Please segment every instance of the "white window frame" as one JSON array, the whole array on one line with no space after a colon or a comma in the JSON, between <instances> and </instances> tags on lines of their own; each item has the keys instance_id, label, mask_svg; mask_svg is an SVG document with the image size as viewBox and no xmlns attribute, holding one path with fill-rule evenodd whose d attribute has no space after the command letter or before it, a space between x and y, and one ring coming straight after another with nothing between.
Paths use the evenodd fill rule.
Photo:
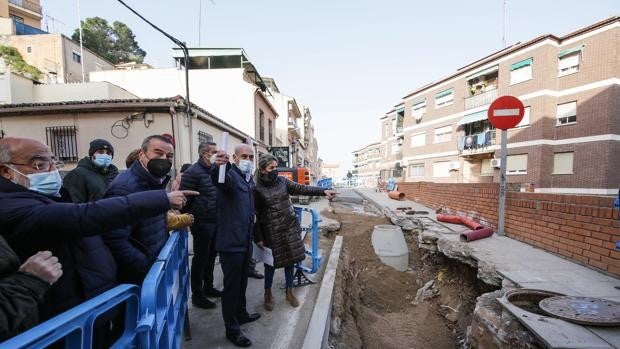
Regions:
<instances>
[{"instance_id":1,"label":"white window frame","mask_svg":"<svg viewBox=\"0 0 620 349\"><path fill-rule=\"evenodd\" d=\"M577 51L572 53L571 53L562 57L558 59L558 76L563 76L568 75L579 72L580 68L581 58L581 51Z\"/></svg>"},{"instance_id":2,"label":"white window frame","mask_svg":"<svg viewBox=\"0 0 620 349\"><path fill-rule=\"evenodd\" d=\"M391 146L391 153L392 155L399 154L400 152L400 145L395 141L393 142Z\"/></svg>"},{"instance_id":3,"label":"white window frame","mask_svg":"<svg viewBox=\"0 0 620 349\"><path fill-rule=\"evenodd\" d=\"M425 164L423 163L415 163L413 164L409 164L408 173L410 178L411 177L424 177L425 175ZM421 174L418 173L416 174L413 173L413 168L420 169L421 167Z\"/></svg>"},{"instance_id":4,"label":"white window frame","mask_svg":"<svg viewBox=\"0 0 620 349\"><path fill-rule=\"evenodd\" d=\"M425 146L426 144L426 133L424 132L423 132L411 135L410 142L410 146L411 148Z\"/></svg>"},{"instance_id":5,"label":"white window frame","mask_svg":"<svg viewBox=\"0 0 620 349\"><path fill-rule=\"evenodd\" d=\"M523 175L527 174L528 154L517 154L513 155L508 155L506 163L506 175ZM513 163L517 161L524 164L524 166L518 166ZM514 166L516 168L510 168Z\"/></svg>"},{"instance_id":6,"label":"white window frame","mask_svg":"<svg viewBox=\"0 0 620 349\"><path fill-rule=\"evenodd\" d=\"M421 117L426 111L426 101L423 101L423 102L416 104L412 106L412 117L417 120L421 118Z\"/></svg>"},{"instance_id":7,"label":"white window frame","mask_svg":"<svg viewBox=\"0 0 620 349\"><path fill-rule=\"evenodd\" d=\"M556 114L556 126L571 125L577 123L577 101L569 101L571 102L562 103L557 105ZM573 115L575 120L570 122L569 120Z\"/></svg>"},{"instance_id":8,"label":"white window frame","mask_svg":"<svg viewBox=\"0 0 620 349\"><path fill-rule=\"evenodd\" d=\"M555 152L553 160L553 170L552 175L570 175L574 174L574 152ZM570 166L570 170L565 170L560 167L569 167L569 166L564 166L559 163L561 160L570 161Z\"/></svg>"},{"instance_id":9,"label":"white window frame","mask_svg":"<svg viewBox=\"0 0 620 349\"><path fill-rule=\"evenodd\" d=\"M521 128L528 127L530 126L531 110L531 106L528 106L524 108L524 115L521 121L514 127L517 128Z\"/></svg>"},{"instance_id":10,"label":"white window frame","mask_svg":"<svg viewBox=\"0 0 620 349\"><path fill-rule=\"evenodd\" d=\"M446 125L448 126L438 127L440 128L435 128L434 135L434 143L441 143L450 142L452 139L452 125ZM449 133L448 131L449 128ZM445 137L446 139L443 138Z\"/></svg>"},{"instance_id":11,"label":"white window frame","mask_svg":"<svg viewBox=\"0 0 620 349\"><path fill-rule=\"evenodd\" d=\"M533 78L533 72L532 65L534 64L529 64L531 65L524 66L520 68L510 71L510 85L512 85L520 83L525 81L530 80Z\"/></svg>"},{"instance_id":12,"label":"white window frame","mask_svg":"<svg viewBox=\"0 0 620 349\"><path fill-rule=\"evenodd\" d=\"M435 98L435 104L436 108L439 108L447 106L453 104L454 98L454 89L452 89L451 93L441 97L437 98Z\"/></svg>"},{"instance_id":13,"label":"white window frame","mask_svg":"<svg viewBox=\"0 0 620 349\"><path fill-rule=\"evenodd\" d=\"M433 172L432 176L435 177L443 178L450 177L450 165L451 161L436 161L438 162L433 162ZM443 169L444 170L443 166L445 166L445 173L444 173ZM441 172L442 173L437 173L437 172Z\"/></svg>"}]
</instances>

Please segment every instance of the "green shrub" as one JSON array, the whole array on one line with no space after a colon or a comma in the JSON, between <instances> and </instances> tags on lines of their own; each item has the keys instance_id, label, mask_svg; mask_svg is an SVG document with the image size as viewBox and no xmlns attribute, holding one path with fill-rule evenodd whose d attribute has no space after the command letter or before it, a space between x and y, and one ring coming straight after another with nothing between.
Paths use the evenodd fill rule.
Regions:
<instances>
[{"instance_id":1,"label":"green shrub","mask_svg":"<svg viewBox=\"0 0 620 349\"><path fill-rule=\"evenodd\" d=\"M40 80L43 74L39 69L25 62L22 56L17 49L11 46L0 45L0 57L2 57L6 63L8 65L20 73L29 75L36 80Z\"/></svg>"}]
</instances>

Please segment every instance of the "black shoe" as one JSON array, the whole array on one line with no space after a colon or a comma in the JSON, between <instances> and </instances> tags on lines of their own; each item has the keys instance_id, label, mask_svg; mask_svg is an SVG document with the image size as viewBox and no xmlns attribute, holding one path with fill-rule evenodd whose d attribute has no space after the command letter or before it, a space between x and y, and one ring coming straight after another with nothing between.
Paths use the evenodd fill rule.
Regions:
<instances>
[{"instance_id":1,"label":"black shoe","mask_svg":"<svg viewBox=\"0 0 620 349\"><path fill-rule=\"evenodd\" d=\"M264 277L265 276L261 274L255 269L251 271L250 271L248 275L249 277L257 279L263 279Z\"/></svg>"},{"instance_id":2,"label":"black shoe","mask_svg":"<svg viewBox=\"0 0 620 349\"><path fill-rule=\"evenodd\" d=\"M205 295L201 294L193 294L192 297L192 303L194 307L205 309L212 309L216 307L216 304L208 299L207 299Z\"/></svg>"},{"instance_id":3,"label":"black shoe","mask_svg":"<svg viewBox=\"0 0 620 349\"><path fill-rule=\"evenodd\" d=\"M205 289L203 293L208 297L219 298L221 297L223 293L222 291L215 288L208 288L210 289Z\"/></svg>"},{"instance_id":4,"label":"black shoe","mask_svg":"<svg viewBox=\"0 0 620 349\"><path fill-rule=\"evenodd\" d=\"M250 347L252 344L251 340L246 337L240 332L236 334L232 334L226 333L226 338L236 346L241 347Z\"/></svg>"},{"instance_id":5,"label":"black shoe","mask_svg":"<svg viewBox=\"0 0 620 349\"><path fill-rule=\"evenodd\" d=\"M259 313L248 313L248 314L241 316L238 317L238 321L240 325L241 325L252 322L258 320L261 316L261 314Z\"/></svg>"}]
</instances>

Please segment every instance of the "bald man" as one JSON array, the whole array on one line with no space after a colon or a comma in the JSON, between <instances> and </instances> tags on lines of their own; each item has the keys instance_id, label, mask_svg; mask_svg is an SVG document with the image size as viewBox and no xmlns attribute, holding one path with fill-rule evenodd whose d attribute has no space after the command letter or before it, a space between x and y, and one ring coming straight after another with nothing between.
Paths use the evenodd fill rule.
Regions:
<instances>
[{"instance_id":1,"label":"bald man","mask_svg":"<svg viewBox=\"0 0 620 349\"><path fill-rule=\"evenodd\" d=\"M0 140L0 232L22 261L40 251L51 251L63 266L63 276L51 287L39 309L40 320L45 320L109 289L116 285L116 265L112 256L99 235L107 230L133 224L141 219L163 214L171 208L181 208L185 200L183 193L177 192L166 194L165 190L145 192L80 204L62 202L59 193L62 183L57 164L49 147L33 139L8 137Z\"/></svg>"},{"instance_id":2,"label":"bald man","mask_svg":"<svg viewBox=\"0 0 620 349\"><path fill-rule=\"evenodd\" d=\"M212 180L217 189L218 215L215 242L215 247L220 257L220 262L224 276L224 288L222 298L222 311L226 329L226 338L235 345L241 347L249 347L253 343L241 332L240 325L257 320L261 315L257 313L247 313L245 296L248 279L248 267L251 256L251 246L253 227L255 219L254 198L253 193L254 183L252 176L254 165L254 151L252 147L246 144L236 146L233 158L233 164L229 163L229 156L223 151L219 151L216 156L215 165L211 172ZM226 165L225 183L219 183L218 178L221 165Z\"/></svg>"}]
</instances>

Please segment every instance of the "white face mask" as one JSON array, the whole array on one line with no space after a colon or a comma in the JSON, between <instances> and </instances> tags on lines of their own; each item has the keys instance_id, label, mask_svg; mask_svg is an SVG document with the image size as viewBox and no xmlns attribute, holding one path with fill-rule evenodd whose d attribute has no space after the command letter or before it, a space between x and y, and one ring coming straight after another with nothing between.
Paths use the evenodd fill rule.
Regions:
<instances>
[{"instance_id":1,"label":"white face mask","mask_svg":"<svg viewBox=\"0 0 620 349\"><path fill-rule=\"evenodd\" d=\"M60 175L58 170L55 170L47 172L30 174L26 175L15 169L11 167L12 170L28 178L29 182L29 186L28 189L48 196L57 196L62 186L62 179Z\"/></svg>"},{"instance_id":2,"label":"white face mask","mask_svg":"<svg viewBox=\"0 0 620 349\"><path fill-rule=\"evenodd\" d=\"M239 160L239 164L238 166L242 173L247 174L251 174L253 170L254 166L253 162L249 160Z\"/></svg>"}]
</instances>

